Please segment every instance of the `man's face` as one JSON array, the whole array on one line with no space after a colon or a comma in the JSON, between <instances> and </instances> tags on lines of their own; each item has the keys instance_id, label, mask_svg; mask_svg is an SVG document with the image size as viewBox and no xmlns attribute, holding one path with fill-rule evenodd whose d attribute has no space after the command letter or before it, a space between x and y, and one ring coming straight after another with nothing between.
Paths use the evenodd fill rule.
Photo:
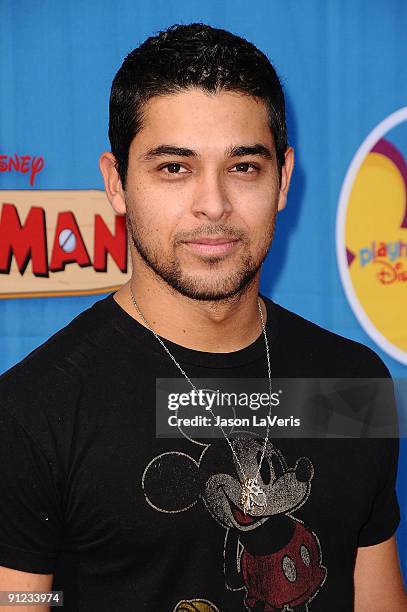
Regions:
<instances>
[{"instance_id":1,"label":"man's face","mask_svg":"<svg viewBox=\"0 0 407 612\"><path fill-rule=\"evenodd\" d=\"M225 92L209 95L198 87L177 94L151 98L146 105L143 126L131 143L125 195L128 229L131 237L133 263L136 276L148 268L178 292L193 299L220 300L239 294L255 278L272 242L277 209L285 206L285 195L280 189L275 149L264 103L235 92ZM254 146L263 154L240 152L232 148ZM163 150L163 146L181 149L173 152Z\"/></svg>"}]
</instances>

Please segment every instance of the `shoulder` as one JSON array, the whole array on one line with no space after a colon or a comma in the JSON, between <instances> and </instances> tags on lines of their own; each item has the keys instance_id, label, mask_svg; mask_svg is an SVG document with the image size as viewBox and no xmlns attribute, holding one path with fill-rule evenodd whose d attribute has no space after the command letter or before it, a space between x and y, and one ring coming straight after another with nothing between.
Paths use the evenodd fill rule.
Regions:
<instances>
[{"instance_id":1,"label":"shoulder","mask_svg":"<svg viewBox=\"0 0 407 612\"><path fill-rule=\"evenodd\" d=\"M26 356L22 360L0 375L0 396L2 409L7 410L19 420L28 413L33 414L47 409L51 405L54 413L60 411L69 401L74 402L78 396L87 371L98 354L98 339L104 336L103 332L108 326L107 321L99 315L98 302L82 312Z\"/></svg>"},{"instance_id":2,"label":"shoulder","mask_svg":"<svg viewBox=\"0 0 407 612\"><path fill-rule=\"evenodd\" d=\"M272 314L272 323L278 327L277 336L279 346L286 355L293 363L306 362L312 368L321 371L321 375L330 376L390 377L389 370L377 352L360 342L351 339L324 328L294 312L271 300L268 299Z\"/></svg>"}]
</instances>

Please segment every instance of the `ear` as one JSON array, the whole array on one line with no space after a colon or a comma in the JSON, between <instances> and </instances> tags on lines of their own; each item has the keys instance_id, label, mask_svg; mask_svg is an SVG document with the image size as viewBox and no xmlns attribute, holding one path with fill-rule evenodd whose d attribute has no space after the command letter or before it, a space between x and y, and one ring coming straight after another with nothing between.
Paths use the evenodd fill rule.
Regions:
<instances>
[{"instance_id":1,"label":"ear","mask_svg":"<svg viewBox=\"0 0 407 612\"><path fill-rule=\"evenodd\" d=\"M281 170L281 180L279 196L278 203L278 212L284 209L286 205L287 196L288 192L293 169L294 165L294 151L292 147L289 147L285 154L285 162Z\"/></svg>"},{"instance_id":2,"label":"ear","mask_svg":"<svg viewBox=\"0 0 407 612\"><path fill-rule=\"evenodd\" d=\"M103 177L106 194L113 209L118 214L123 216L126 212L126 208L124 195L124 191L120 177L116 167L116 160L111 152L106 151L102 153L99 159L99 167Z\"/></svg>"},{"instance_id":3,"label":"ear","mask_svg":"<svg viewBox=\"0 0 407 612\"><path fill-rule=\"evenodd\" d=\"M199 484L198 479L199 467L197 462L189 456L181 452L166 452L156 457L146 466L142 478L142 487L146 500L153 509L166 513L177 513L185 511L195 505L199 496Z\"/></svg>"}]
</instances>

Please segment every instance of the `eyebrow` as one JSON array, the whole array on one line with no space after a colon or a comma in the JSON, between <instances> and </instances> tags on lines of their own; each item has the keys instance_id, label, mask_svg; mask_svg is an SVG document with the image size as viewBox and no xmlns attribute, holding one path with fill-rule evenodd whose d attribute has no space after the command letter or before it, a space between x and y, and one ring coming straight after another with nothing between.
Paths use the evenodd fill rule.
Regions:
<instances>
[{"instance_id":1,"label":"eyebrow","mask_svg":"<svg viewBox=\"0 0 407 612\"><path fill-rule=\"evenodd\" d=\"M139 158L144 161L150 161L157 158L167 156L174 156L187 157L199 159L200 157L199 153L191 149L172 145L162 144L149 150ZM239 145L233 146L226 150L225 154L225 158L241 157L250 155L253 156L258 156L269 160L273 159L273 155L269 148L262 144L257 143L252 145Z\"/></svg>"}]
</instances>

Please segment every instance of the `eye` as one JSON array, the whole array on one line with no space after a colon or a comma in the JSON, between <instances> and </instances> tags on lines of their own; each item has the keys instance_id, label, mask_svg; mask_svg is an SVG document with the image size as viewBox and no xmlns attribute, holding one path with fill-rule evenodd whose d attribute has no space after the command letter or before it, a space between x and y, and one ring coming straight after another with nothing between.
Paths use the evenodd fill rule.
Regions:
<instances>
[{"instance_id":1,"label":"eye","mask_svg":"<svg viewBox=\"0 0 407 612\"><path fill-rule=\"evenodd\" d=\"M280 459L277 454L273 452L271 458L271 460L276 479L283 475L285 471Z\"/></svg>"},{"instance_id":2,"label":"eye","mask_svg":"<svg viewBox=\"0 0 407 612\"><path fill-rule=\"evenodd\" d=\"M243 162L238 164L233 168L240 168L239 172L241 172L247 174L253 174L258 171L259 171L259 168L255 165L251 163L247 162ZM249 167L252 168L252 171L250 172L245 171L240 169L244 168L248 169Z\"/></svg>"},{"instance_id":3,"label":"eye","mask_svg":"<svg viewBox=\"0 0 407 612\"><path fill-rule=\"evenodd\" d=\"M260 475L264 484L267 485L270 483L271 477L270 465L268 460L265 455L264 457L260 468ZM262 457L262 451L259 451L256 456L257 462L260 466L260 462Z\"/></svg>"},{"instance_id":4,"label":"eye","mask_svg":"<svg viewBox=\"0 0 407 612\"><path fill-rule=\"evenodd\" d=\"M184 167L179 163L173 162L165 165L159 168L160 171L165 169L168 168L168 172L164 172L164 174L184 174L189 171L183 172L182 173L178 171L180 169Z\"/></svg>"}]
</instances>

